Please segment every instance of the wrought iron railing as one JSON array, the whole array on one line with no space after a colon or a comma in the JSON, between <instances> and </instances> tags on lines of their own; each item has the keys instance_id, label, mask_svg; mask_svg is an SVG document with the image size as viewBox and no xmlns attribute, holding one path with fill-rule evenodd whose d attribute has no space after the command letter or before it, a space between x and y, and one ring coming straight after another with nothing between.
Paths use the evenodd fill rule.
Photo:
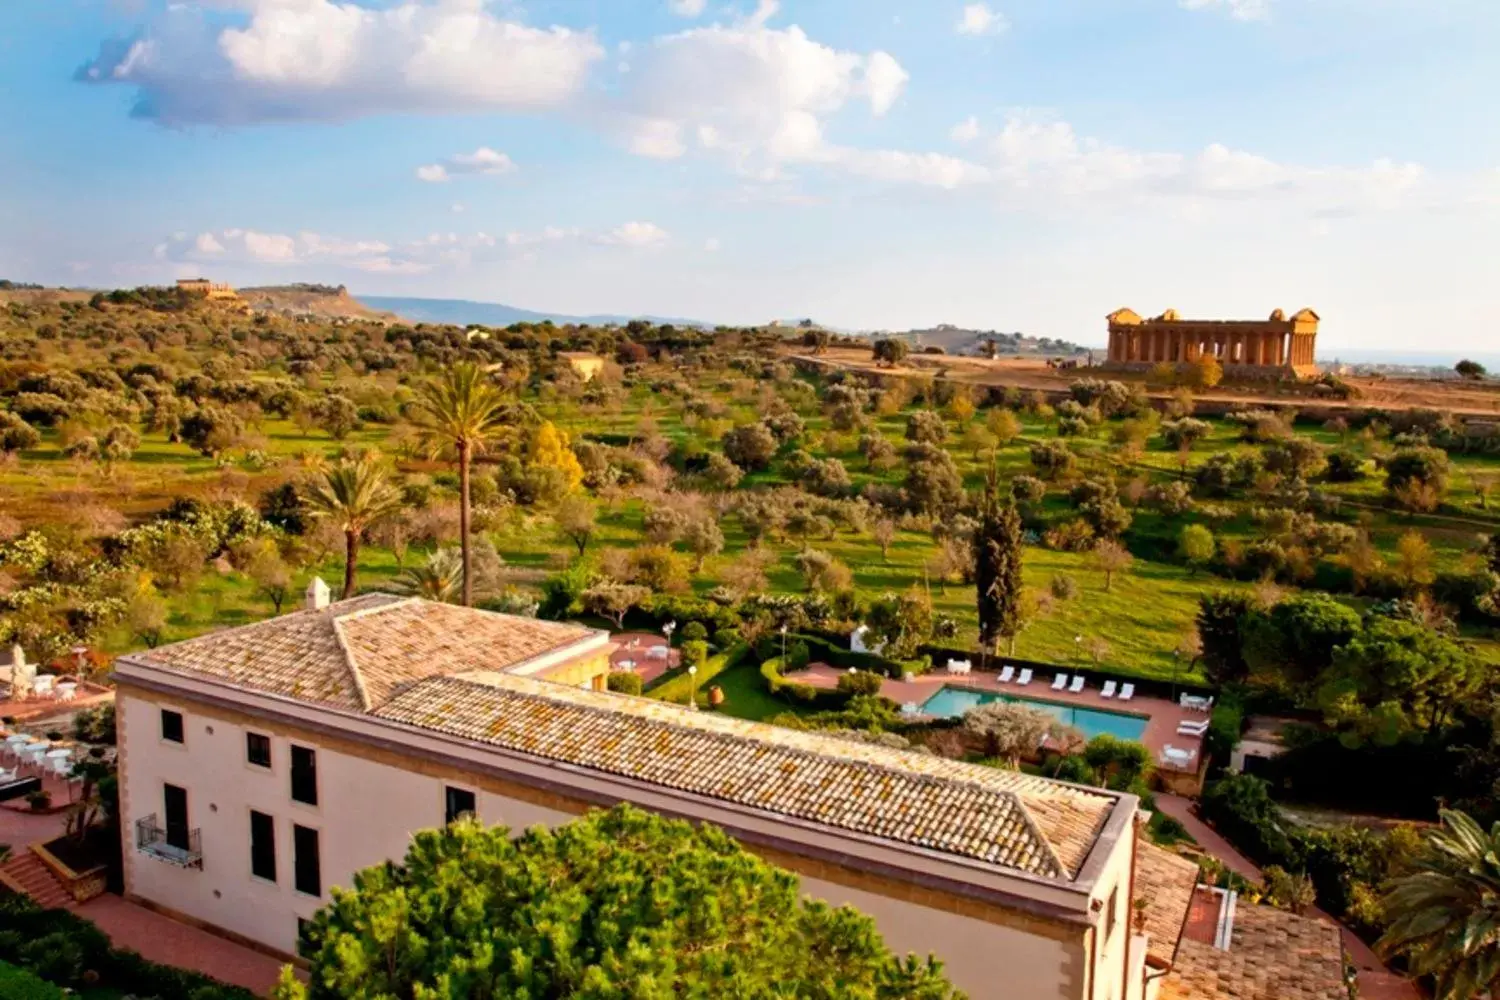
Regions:
<instances>
[{"instance_id":1,"label":"wrought iron railing","mask_svg":"<svg viewBox=\"0 0 1500 1000\"><path fill-rule=\"evenodd\" d=\"M181 831L181 835L169 839L168 830L158 822L156 814L152 814L135 821L137 850L160 860L186 868L202 869L201 831L197 829Z\"/></svg>"}]
</instances>

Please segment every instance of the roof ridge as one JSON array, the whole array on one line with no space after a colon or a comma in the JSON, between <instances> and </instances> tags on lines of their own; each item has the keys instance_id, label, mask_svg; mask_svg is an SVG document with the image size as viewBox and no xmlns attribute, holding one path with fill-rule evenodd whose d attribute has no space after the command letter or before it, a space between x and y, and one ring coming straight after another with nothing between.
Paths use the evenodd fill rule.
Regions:
<instances>
[{"instance_id":1,"label":"roof ridge","mask_svg":"<svg viewBox=\"0 0 1500 1000\"><path fill-rule=\"evenodd\" d=\"M345 621L363 617L404 606L417 600L416 598L398 598L389 602L355 609L345 614L331 614L330 618L333 632L360 703L362 712L370 712L374 706L362 673L345 635L343 625ZM396 596L377 591L372 593L382 596Z\"/></svg>"},{"instance_id":2,"label":"roof ridge","mask_svg":"<svg viewBox=\"0 0 1500 1000\"><path fill-rule=\"evenodd\" d=\"M1047 864L1038 874L1073 880L1073 876L1063 864L1049 840L1042 832L1019 794L1013 789L997 787L964 777L945 777L921 771L904 769L890 764L837 753L831 747L827 753L786 743L775 743L776 748L807 762L835 758L873 775L896 775L929 787L939 787L960 784L985 794L1003 798L1016 809L1032 841ZM522 697L537 698L597 715L616 716L622 713L579 700L560 697L546 689L555 685L528 677L496 672L492 675L501 683L474 680L460 675L433 677L412 686L408 691L434 682L454 682L464 686L485 689L499 688ZM704 735L720 742L747 741L755 738L707 727L652 716L638 718L643 722L657 725L677 731ZM838 738L816 733L802 733L819 740L833 741Z\"/></svg>"}]
</instances>

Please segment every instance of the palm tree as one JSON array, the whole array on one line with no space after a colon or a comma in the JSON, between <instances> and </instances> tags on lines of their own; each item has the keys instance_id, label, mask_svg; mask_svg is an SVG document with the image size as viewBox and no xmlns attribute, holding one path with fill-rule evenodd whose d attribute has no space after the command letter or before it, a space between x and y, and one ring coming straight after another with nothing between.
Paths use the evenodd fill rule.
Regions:
<instances>
[{"instance_id":1,"label":"palm tree","mask_svg":"<svg viewBox=\"0 0 1500 1000\"><path fill-rule=\"evenodd\" d=\"M367 456L356 460L343 460L329 469L313 484L308 493L307 502L313 516L331 520L345 534L346 560L342 600L352 597L355 591L359 548L363 533L402 510L403 501L386 468Z\"/></svg>"},{"instance_id":2,"label":"palm tree","mask_svg":"<svg viewBox=\"0 0 1500 1000\"><path fill-rule=\"evenodd\" d=\"M500 389L488 380L480 366L470 363L459 363L446 370L441 377L428 381L418 389L413 405L414 420L435 450L451 450L456 459L460 476L460 536L462 571L462 605L469 606L472 602L470 531L470 460L484 451L510 416L509 407Z\"/></svg>"},{"instance_id":3,"label":"palm tree","mask_svg":"<svg viewBox=\"0 0 1500 1000\"><path fill-rule=\"evenodd\" d=\"M444 603L453 603L460 593L462 582L462 565L460 552L452 548L445 548L432 553L422 564L408 567L395 586L400 592Z\"/></svg>"},{"instance_id":4,"label":"palm tree","mask_svg":"<svg viewBox=\"0 0 1500 1000\"><path fill-rule=\"evenodd\" d=\"M1412 873L1392 879L1381 902L1390 921L1377 946L1384 954L1406 954L1414 973L1433 976L1437 1000L1471 1000L1500 991L1500 822L1487 832L1464 812L1445 810L1441 814L1443 827L1428 834L1422 852L1412 861Z\"/></svg>"}]
</instances>

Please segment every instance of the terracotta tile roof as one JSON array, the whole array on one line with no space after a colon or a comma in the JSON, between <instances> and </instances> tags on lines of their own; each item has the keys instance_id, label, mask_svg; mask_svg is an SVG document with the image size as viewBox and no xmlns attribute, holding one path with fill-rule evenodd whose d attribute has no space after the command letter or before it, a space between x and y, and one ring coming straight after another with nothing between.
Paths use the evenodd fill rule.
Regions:
<instances>
[{"instance_id":1,"label":"terracotta tile roof","mask_svg":"<svg viewBox=\"0 0 1500 1000\"><path fill-rule=\"evenodd\" d=\"M1074 879L1119 797L1020 774L684 709L663 702L581 690L509 674L482 672L460 677L436 678L411 686L376 713L379 717L582 767L650 782L681 791L1063 881Z\"/></svg>"},{"instance_id":2,"label":"terracotta tile roof","mask_svg":"<svg viewBox=\"0 0 1500 1000\"><path fill-rule=\"evenodd\" d=\"M348 710L367 711L383 703L403 686L429 677L484 668L502 670L600 634L587 628L375 593L334 603L322 610L294 612L246 626L227 629L131 655L131 661L207 676L249 689Z\"/></svg>"},{"instance_id":3,"label":"terracotta tile roof","mask_svg":"<svg viewBox=\"0 0 1500 1000\"><path fill-rule=\"evenodd\" d=\"M1222 952L1211 945L1188 939L1181 941L1173 970L1163 981L1157 1000L1348 1000L1344 979L1343 951L1338 928L1329 922L1295 915L1268 907L1242 903L1236 909L1229 950Z\"/></svg>"},{"instance_id":4,"label":"terracotta tile roof","mask_svg":"<svg viewBox=\"0 0 1500 1000\"><path fill-rule=\"evenodd\" d=\"M1146 901L1145 930L1148 936L1148 958L1165 964L1171 961L1193 900L1199 869L1195 862L1141 840L1137 844L1136 899Z\"/></svg>"}]
</instances>

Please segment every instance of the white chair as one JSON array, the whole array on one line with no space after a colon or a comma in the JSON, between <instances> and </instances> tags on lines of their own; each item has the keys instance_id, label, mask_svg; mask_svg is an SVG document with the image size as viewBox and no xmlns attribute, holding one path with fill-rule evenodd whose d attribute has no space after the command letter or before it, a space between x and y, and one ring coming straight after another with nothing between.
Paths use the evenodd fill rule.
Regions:
<instances>
[{"instance_id":1,"label":"white chair","mask_svg":"<svg viewBox=\"0 0 1500 1000\"><path fill-rule=\"evenodd\" d=\"M1020 686L1029 685L1033 678L1033 670L1030 668L1023 668L1018 676L1016 683Z\"/></svg>"},{"instance_id":2,"label":"white chair","mask_svg":"<svg viewBox=\"0 0 1500 1000\"><path fill-rule=\"evenodd\" d=\"M1061 673L1055 675L1051 688L1054 691L1061 691L1065 689L1068 683L1068 675Z\"/></svg>"},{"instance_id":3,"label":"white chair","mask_svg":"<svg viewBox=\"0 0 1500 1000\"><path fill-rule=\"evenodd\" d=\"M0 785L4 785L16 780L19 776L17 769L6 769L0 768Z\"/></svg>"},{"instance_id":4,"label":"white chair","mask_svg":"<svg viewBox=\"0 0 1500 1000\"><path fill-rule=\"evenodd\" d=\"M1128 701L1132 699L1135 691L1135 687L1133 683L1127 682L1121 685L1119 696L1119 701Z\"/></svg>"},{"instance_id":5,"label":"white chair","mask_svg":"<svg viewBox=\"0 0 1500 1000\"><path fill-rule=\"evenodd\" d=\"M998 683L1009 683L1013 680L1015 673L1014 667L1010 665L1006 665L999 674L998 679Z\"/></svg>"},{"instance_id":6,"label":"white chair","mask_svg":"<svg viewBox=\"0 0 1500 1000\"><path fill-rule=\"evenodd\" d=\"M33 679L33 694L38 697L52 698L55 694L55 687L56 679L55 675L39 675Z\"/></svg>"},{"instance_id":7,"label":"white chair","mask_svg":"<svg viewBox=\"0 0 1500 1000\"><path fill-rule=\"evenodd\" d=\"M1186 721L1181 722L1176 730L1179 735L1183 735L1200 737L1205 734L1210 724L1208 720L1200 722Z\"/></svg>"},{"instance_id":8,"label":"white chair","mask_svg":"<svg viewBox=\"0 0 1500 1000\"><path fill-rule=\"evenodd\" d=\"M45 767L64 780L68 779L73 768L72 751L66 748L60 748L46 753L43 759Z\"/></svg>"},{"instance_id":9,"label":"white chair","mask_svg":"<svg viewBox=\"0 0 1500 1000\"><path fill-rule=\"evenodd\" d=\"M1108 680L1101 686L1100 697L1110 699L1114 697L1117 689L1117 682L1113 680Z\"/></svg>"},{"instance_id":10,"label":"white chair","mask_svg":"<svg viewBox=\"0 0 1500 1000\"><path fill-rule=\"evenodd\" d=\"M901 707L901 711L903 715L916 715L920 713L920 706L914 702L906 702Z\"/></svg>"},{"instance_id":11,"label":"white chair","mask_svg":"<svg viewBox=\"0 0 1500 1000\"><path fill-rule=\"evenodd\" d=\"M75 700L78 686L76 682L70 681L63 681L56 685L57 696L59 700L65 702Z\"/></svg>"},{"instance_id":12,"label":"white chair","mask_svg":"<svg viewBox=\"0 0 1500 1000\"><path fill-rule=\"evenodd\" d=\"M1081 693L1084 689L1086 680L1084 675L1075 675L1069 688L1069 692L1074 694Z\"/></svg>"}]
</instances>

